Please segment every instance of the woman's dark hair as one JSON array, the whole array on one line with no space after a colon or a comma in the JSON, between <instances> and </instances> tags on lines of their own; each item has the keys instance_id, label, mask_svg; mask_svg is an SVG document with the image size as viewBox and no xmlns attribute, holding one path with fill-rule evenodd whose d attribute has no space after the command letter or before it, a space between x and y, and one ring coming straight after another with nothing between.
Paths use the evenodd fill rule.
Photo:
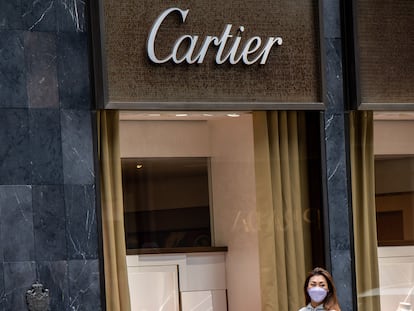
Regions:
<instances>
[{"instance_id":1,"label":"woman's dark hair","mask_svg":"<svg viewBox=\"0 0 414 311\"><path fill-rule=\"evenodd\" d=\"M304 288L305 297L306 305L310 303L311 299L307 291L310 279L314 276L319 275L323 276L325 278L328 285L329 292L323 301L324 308L327 310L331 310L340 311L340 308L338 302L336 293L336 289L331 274L327 270L317 267L310 271L305 281Z\"/></svg>"}]
</instances>

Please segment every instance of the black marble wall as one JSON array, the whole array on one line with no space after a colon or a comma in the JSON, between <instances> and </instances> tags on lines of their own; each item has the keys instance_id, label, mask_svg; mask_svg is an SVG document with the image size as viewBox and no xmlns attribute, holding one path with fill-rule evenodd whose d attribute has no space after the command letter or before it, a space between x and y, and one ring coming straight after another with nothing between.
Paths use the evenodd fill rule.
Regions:
<instances>
[{"instance_id":1,"label":"black marble wall","mask_svg":"<svg viewBox=\"0 0 414 311\"><path fill-rule=\"evenodd\" d=\"M353 245L353 235L350 181L348 150L348 134L349 127L344 82L345 78L344 49L344 39L342 35L341 20L341 1L337 0L320 0L322 7L323 32L322 45L322 56L324 60L324 101L327 108L323 114L323 138L325 149L326 189L326 216L325 227L328 233L327 239L327 264L334 278L342 311L356 310L357 306L356 299L355 276Z\"/></svg>"},{"instance_id":2,"label":"black marble wall","mask_svg":"<svg viewBox=\"0 0 414 311\"><path fill-rule=\"evenodd\" d=\"M93 119L90 82L88 34L85 2L77 0L20 0L12 1L0 0L0 310L15 311L26 310L25 293L37 280L50 290L51 300L51 310L101 310L100 275L99 268L93 139Z\"/></svg>"}]
</instances>

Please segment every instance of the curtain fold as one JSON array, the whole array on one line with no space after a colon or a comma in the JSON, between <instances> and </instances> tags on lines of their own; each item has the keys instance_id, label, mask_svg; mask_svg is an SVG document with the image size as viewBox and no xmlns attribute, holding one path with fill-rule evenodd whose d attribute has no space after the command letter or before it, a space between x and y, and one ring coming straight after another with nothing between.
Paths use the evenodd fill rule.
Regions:
<instances>
[{"instance_id":1,"label":"curtain fold","mask_svg":"<svg viewBox=\"0 0 414 311\"><path fill-rule=\"evenodd\" d=\"M97 111L98 135L98 155L100 163L101 195L102 222L105 278L106 302L108 311L130 311L130 303L126 257L125 235L123 209L122 186L121 165L119 145L119 115L118 111L110 110Z\"/></svg>"},{"instance_id":2,"label":"curtain fold","mask_svg":"<svg viewBox=\"0 0 414 311\"><path fill-rule=\"evenodd\" d=\"M375 180L373 142L373 111L355 111L350 114L350 147L353 213L355 258L357 289L359 295L363 294L368 291L379 288L379 272L377 250L376 214L375 205ZM378 296L367 296L363 295L358 301L359 309L366 311L376 311L380 310L380 301Z\"/></svg>"},{"instance_id":3,"label":"curtain fold","mask_svg":"<svg viewBox=\"0 0 414 311\"><path fill-rule=\"evenodd\" d=\"M262 296L262 310L270 311L285 310L298 310L304 303L303 290L303 283L307 273L311 268L311 248L310 225L303 216L309 205L307 192L306 155L304 128L305 122L303 113L291 111L272 111L270 112L253 112L253 119L256 183L257 208L259 227L259 247L261 290Z\"/></svg>"}]
</instances>

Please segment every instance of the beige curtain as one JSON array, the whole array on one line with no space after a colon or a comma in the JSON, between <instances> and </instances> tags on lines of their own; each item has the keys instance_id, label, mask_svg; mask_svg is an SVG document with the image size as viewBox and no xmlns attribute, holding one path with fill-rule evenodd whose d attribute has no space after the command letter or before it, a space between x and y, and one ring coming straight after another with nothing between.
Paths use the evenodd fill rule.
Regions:
<instances>
[{"instance_id":1,"label":"beige curtain","mask_svg":"<svg viewBox=\"0 0 414 311\"><path fill-rule=\"evenodd\" d=\"M310 224L306 223L303 216L308 206L305 145L306 141L303 131L305 122L303 113L291 111L273 111L271 112L254 112L253 118L256 180L258 222L259 224L259 247L262 302L262 310L268 311L291 310L297 310L304 304L303 285L307 272L311 269L310 234Z\"/></svg>"},{"instance_id":2,"label":"beige curtain","mask_svg":"<svg viewBox=\"0 0 414 311\"><path fill-rule=\"evenodd\" d=\"M119 118L118 111L108 110L104 110L97 113L98 133L98 148L100 164L101 190L102 223L103 237L104 259L106 297L107 311L130 311L130 304L126 258L126 253L124 224L123 211L122 184L119 139Z\"/></svg>"},{"instance_id":3,"label":"beige curtain","mask_svg":"<svg viewBox=\"0 0 414 311\"><path fill-rule=\"evenodd\" d=\"M353 212L355 253L357 290L360 297L358 300L359 309L366 311L376 311L380 310L379 296L367 296L364 294L368 291L379 288L379 273L378 268L377 245L376 219L375 202L374 156L373 149L373 112L369 111L358 111L350 113L350 146Z\"/></svg>"}]
</instances>

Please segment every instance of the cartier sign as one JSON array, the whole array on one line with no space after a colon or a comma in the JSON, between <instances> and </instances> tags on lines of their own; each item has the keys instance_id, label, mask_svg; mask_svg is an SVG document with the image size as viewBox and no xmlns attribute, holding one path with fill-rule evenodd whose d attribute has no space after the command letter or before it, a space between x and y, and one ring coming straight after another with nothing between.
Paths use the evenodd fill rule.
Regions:
<instances>
[{"instance_id":1,"label":"cartier sign","mask_svg":"<svg viewBox=\"0 0 414 311\"><path fill-rule=\"evenodd\" d=\"M186 34L178 37L173 45L169 47L169 54L163 55L155 50L155 43L159 29L163 26L163 22L167 16L174 13L178 13L183 24L189 13L189 9L185 10L173 7L162 12L155 21L149 33L147 40L147 53L150 60L155 63L159 64L171 61L177 64L183 63L194 64L202 64L209 49L217 48L216 50L215 63L220 64L227 62L233 65L242 62L247 65L251 65L257 62L262 65L265 64L273 47L282 45L282 37L269 37L263 40L260 36L255 36L248 38L242 38L242 34L245 30L245 26L239 26L235 32L232 24L226 24L221 35L206 35L201 44L201 39L198 35L192 34Z\"/></svg>"},{"instance_id":2,"label":"cartier sign","mask_svg":"<svg viewBox=\"0 0 414 311\"><path fill-rule=\"evenodd\" d=\"M102 0L97 2L103 4L102 25L94 23L102 37L97 41L97 49L102 56L102 85L105 107L118 109L167 110L265 109L279 107L286 109L302 109L323 107L322 102L319 39L319 0L256 0L252 1L238 0L215 1L209 0Z\"/></svg>"}]
</instances>

